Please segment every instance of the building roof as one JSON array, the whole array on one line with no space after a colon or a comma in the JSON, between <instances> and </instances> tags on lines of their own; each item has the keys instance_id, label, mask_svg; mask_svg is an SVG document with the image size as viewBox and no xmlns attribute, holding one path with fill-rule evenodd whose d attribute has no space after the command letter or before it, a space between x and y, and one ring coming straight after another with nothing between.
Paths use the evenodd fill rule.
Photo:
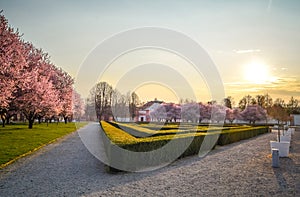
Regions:
<instances>
[{"instance_id":1,"label":"building roof","mask_svg":"<svg viewBox=\"0 0 300 197\"><path fill-rule=\"evenodd\" d=\"M163 103L163 101L153 100L155 101L150 101L145 104L144 105L139 107L139 110L148 110L146 109L150 107L154 104L158 105L156 104L161 105L159 104Z\"/></svg>"}]
</instances>

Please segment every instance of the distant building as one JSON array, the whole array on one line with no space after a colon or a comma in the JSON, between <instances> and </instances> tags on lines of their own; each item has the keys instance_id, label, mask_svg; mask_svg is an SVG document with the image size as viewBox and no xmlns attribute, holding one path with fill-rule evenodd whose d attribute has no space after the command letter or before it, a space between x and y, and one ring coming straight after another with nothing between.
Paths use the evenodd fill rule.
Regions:
<instances>
[{"instance_id":1,"label":"distant building","mask_svg":"<svg viewBox=\"0 0 300 197\"><path fill-rule=\"evenodd\" d=\"M292 116L291 125L295 125L300 126L300 114L293 114L292 113L291 118Z\"/></svg>"},{"instance_id":2,"label":"distant building","mask_svg":"<svg viewBox=\"0 0 300 197\"><path fill-rule=\"evenodd\" d=\"M145 104L142 106L138 108L137 112L137 116L135 117L135 121L144 122L148 122L152 121L150 113L160 107L163 102L164 101L158 101L156 98L154 101L150 101Z\"/></svg>"}]
</instances>

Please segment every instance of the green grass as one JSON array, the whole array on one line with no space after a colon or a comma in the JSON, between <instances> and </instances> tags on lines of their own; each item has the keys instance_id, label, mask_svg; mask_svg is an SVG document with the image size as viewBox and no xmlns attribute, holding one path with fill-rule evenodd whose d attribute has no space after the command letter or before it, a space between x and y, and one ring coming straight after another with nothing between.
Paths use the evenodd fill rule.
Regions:
<instances>
[{"instance_id":1,"label":"green grass","mask_svg":"<svg viewBox=\"0 0 300 197\"><path fill-rule=\"evenodd\" d=\"M87 124L83 122L81 123L70 123L66 124L62 123L57 124L55 123L48 124L48 127L45 123L33 125L33 129L28 129L28 124L23 124L7 125L3 128L2 126L0 129L0 169L5 164L10 161L37 148L67 134L68 134Z\"/></svg>"}]
</instances>

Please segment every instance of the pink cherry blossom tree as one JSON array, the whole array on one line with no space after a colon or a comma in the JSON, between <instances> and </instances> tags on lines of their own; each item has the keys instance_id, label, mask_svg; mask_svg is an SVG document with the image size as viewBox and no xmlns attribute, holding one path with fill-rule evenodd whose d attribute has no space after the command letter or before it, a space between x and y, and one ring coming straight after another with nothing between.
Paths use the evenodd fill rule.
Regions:
<instances>
[{"instance_id":1,"label":"pink cherry blossom tree","mask_svg":"<svg viewBox=\"0 0 300 197\"><path fill-rule=\"evenodd\" d=\"M151 115L152 119L155 119L159 121L162 121L166 120L167 116L167 114L164 106L162 105L161 105L155 109L154 110L150 112L150 117Z\"/></svg>"},{"instance_id":2,"label":"pink cherry blossom tree","mask_svg":"<svg viewBox=\"0 0 300 197\"><path fill-rule=\"evenodd\" d=\"M78 121L80 121L80 119L83 115L84 113L84 103L83 99L82 99L80 94L74 90L73 93L73 100L72 104L73 104L72 108L73 112L73 118Z\"/></svg>"},{"instance_id":3,"label":"pink cherry blossom tree","mask_svg":"<svg viewBox=\"0 0 300 197\"><path fill-rule=\"evenodd\" d=\"M199 123L200 123L204 120L207 119L205 120L210 120L211 118L211 112L212 108L210 104L204 104L200 102L199 105L200 115L199 119Z\"/></svg>"},{"instance_id":4,"label":"pink cherry blossom tree","mask_svg":"<svg viewBox=\"0 0 300 197\"><path fill-rule=\"evenodd\" d=\"M226 113L226 109L228 108L222 105L216 104L212 104L211 107L212 108L211 111L211 118L212 122L216 122L218 123L223 122L224 124Z\"/></svg>"},{"instance_id":5,"label":"pink cherry blossom tree","mask_svg":"<svg viewBox=\"0 0 300 197\"><path fill-rule=\"evenodd\" d=\"M73 114L72 107L72 99L73 91L72 87L65 87L62 91L61 89L59 100L60 98L59 104L60 102L61 109L59 115L61 115L63 118L66 125L69 119L70 120Z\"/></svg>"},{"instance_id":6,"label":"pink cherry blossom tree","mask_svg":"<svg viewBox=\"0 0 300 197\"><path fill-rule=\"evenodd\" d=\"M53 109L57 104L58 100L57 93L49 75L47 74L50 72L49 68L50 68L47 54L44 54L41 49L37 49L30 43L26 43L24 44L26 51L24 55L26 60L26 65L22 71L22 79L18 80L16 85L17 89L18 95L15 100L15 102L18 108L24 115L28 121L30 130L33 126L34 121L38 116L39 114L46 113Z\"/></svg>"},{"instance_id":7,"label":"pink cherry blossom tree","mask_svg":"<svg viewBox=\"0 0 300 197\"><path fill-rule=\"evenodd\" d=\"M20 78L19 72L25 64L25 60L22 55L23 51L23 45L21 41L19 33L9 26L7 20L1 12L0 13L0 71L0 92L1 90L0 99L0 114L3 124L3 128L6 119L8 115L8 108L11 101L14 97L14 93L16 90L15 86L15 82Z\"/></svg>"},{"instance_id":8,"label":"pink cherry blossom tree","mask_svg":"<svg viewBox=\"0 0 300 197\"><path fill-rule=\"evenodd\" d=\"M22 113L29 121L29 128L32 128L34 120L37 118L40 120L44 117L50 118L59 115L63 116L65 120L72 116L73 79L70 75L51 63L48 54L44 53L42 49L37 49L30 43L22 41L19 33L9 26L7 21L0 11L0 88L1 92L0 97L0 115L4 125L5 118L8 121L10 117L18 113Z\"/></svg>"},{"instance_id":9,"label":"pink cherry blossom tree","mask_svg":"<svg viewBox=\"0 0 300 197\"><path fill-rule=\"evenodd\" d=\"M232 124L234 120L239 119L240 119L240 113L239 109L236 108L234 109L227 108L226 111L226 120L227 120Z\"/></svg>"},{"instance_id":10,"label":"pink cherry blossom tree","mask_svg":"<svg viewBox=\"0 0 300 197\"><path fill-rule=\"evenodd\" d=\"M192 103L186 103L182 105L181 116L184 122L185 121L198 122L198 121L200 118L200 111L199 104L195 102L190 102Z\"/></svg>"},{"instance_id":11,"label":"pink cherry blossom tree","mask_svg":"<svg viewBox=\"0 0 300 197\"><path fill-rule=\"evenodd\" d=\"M50 76L54 86L57 93L58 98L57 107L56 111L58 111L57 115L62 116L64 120L65 123L67 123L68 119L71 119L73 112L72 110L73 86L74 81L72 77L67 73L61 69L59 68L54 68L55 72L53 72L51 76Z\"/></svg>"},{"instance_id":12,"label":"pink cherry blossom tree","mask_svg":"<svg viewBox=\"0 0 300 197\"><path fill-rule=\"evenodd\" d=\"M157 121L161 121L165 120L167 122L172 122L174 119L175 123L179 118L180 120L181 108L180 106L173 103L162 103L160 106L150 113L150 114L153 118L159 120Z\"/></svg>"},{"instance_id":13,"label":"pink cherry blossom tree","mask_svg":"<svg viewBox=\"0 0 300 197\"><path fill-rule=\"evenodd\" d=\"M256 105L249 105L241 112L241 116L243 120L248 121L249 121L250 124L255 124L256 121L259 121L266 120L267 116L266 110L264 109L260 106L255 104Z\"/></svg>"}]
</instances>

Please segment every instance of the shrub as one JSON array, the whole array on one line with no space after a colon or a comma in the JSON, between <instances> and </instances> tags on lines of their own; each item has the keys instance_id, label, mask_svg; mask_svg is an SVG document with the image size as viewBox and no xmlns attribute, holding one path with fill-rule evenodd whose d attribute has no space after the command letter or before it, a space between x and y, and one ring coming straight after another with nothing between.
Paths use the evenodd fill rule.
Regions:
<instances>
[{"instance_id":1,"label":"shrub","mask_svg":"<svg viewBox=\"0 0 300 197\"><path fill-rule=\"evenodd\" d=\"M106 122L102 121L101 120L100 126L101 124L102 129L110 140L111 140L112 143L117 144L135 143L137 142L137 139L131 135L116 127Z\"/></svg>"},{"instance_id":2,"label":"shrub","mask_svg":"<svg viewBox=\"0 0 300 197\"><path fill-rule=\"evenodd\" d=\"M141 137L147 137L155 134L158 133L154 131L146 128L140 127L134 126L136 125L122 123L110 122L108 123L118 128L124 130L131 135L138 138Z\"/></svg>"},{"instance_id":3,"label":"shrub","mask_svg":"<svg viewBox=\"0 0 300 197\"><path fill-rule=\"evenodd\" d=\"M190 125L185 123L179 125L179 124L158 125L152 124L143 125L139 124L125 123L109 122L109 123L118 128L123 130L133 136L139 138L150 137L165 135L175 135L181 133L181 134L188 133L203 132L212 131L227 130L235 127L221 127L217 125L209 127L205 126Z\"/></svg>"},{"instance_id":4,"label":"shrub","mask_svg":"<svg viewBox=\"0 0 300 197\"><path fill-rule=\"evenodd\" d=\"M193 155L198 153L203 141L204 137L208 136L212 136L215 134L197 133L188 133L173 135L167 135L157 136L142 138L136 138L132 136L120 129L106 122L101 122L102 127L104 132L101 132L103 141L105 146L105 151L108 159L108 163L113 167L108 167L109 171L116 171L115 167L116 168L126 169L129 171L134 171L156 166L166 163L172 162L175 158ZM159 149L164 146L172 140L172 142L169 149L163 152L156 153L152 151ZM133 154L129 151L138 152L143 152L143 154ZM127 152L119 150L120 148L124 150L130 150ZM211 146L214 147L216 144L216 140ZM181 152L182 147L188 147Z\"/></svg>"},{"instance_id":5,"label":"shrub","mask_svg":"<svg viewBox=\"0 0 300 197\"><path fill-rule=\"evenodd\" d=\"M110 122L110 123L101 121L101 125L104 132L101 132L105 146L105 150L108 160L109 165L110 163L109 171L115 171L115 168L126 169L129 171L136 171L160 165L164 163L170 163L176 158L192 155L205 153L213 148L217 145L224 145L253 137L268 132L268 127L251 127L247 126L226 128L218 127L206 128L206 132L198 132L198 129L193 131L191 130L164 130L155 132L155 131L130 124L124 124L120 127L120 123ZM142 133L146 134L155 133L154 135L147 137L137 137L131 134L138 134ZM153 150L157 150L163 147L168 144L169 148L164 151L156 152ZM126 128L126 132L121 129L122 128ZM120 151L120 149L125 150L129 151ZM201 153L199 151L202 145ZM185 150L181 150L183 146ZM142 152L144 154L137 154ZM205 144L203 143L205 138Z\"/></svg>"},{"instance_id":6,"label":"shrub","mask_svg":"<svg viewBox=\"0 0 300 197\"><path fill-rule=\"evenodd\" d=\"M224 131L220 134L218 142L218 145L224 145L240 141L241 140L248 139L256 136L261 134L268 133L268 127L251 127L249 128L245 128L237 129L239 128L233 129L229 129L231 130Z\"/></svg>"}]
</instances>

